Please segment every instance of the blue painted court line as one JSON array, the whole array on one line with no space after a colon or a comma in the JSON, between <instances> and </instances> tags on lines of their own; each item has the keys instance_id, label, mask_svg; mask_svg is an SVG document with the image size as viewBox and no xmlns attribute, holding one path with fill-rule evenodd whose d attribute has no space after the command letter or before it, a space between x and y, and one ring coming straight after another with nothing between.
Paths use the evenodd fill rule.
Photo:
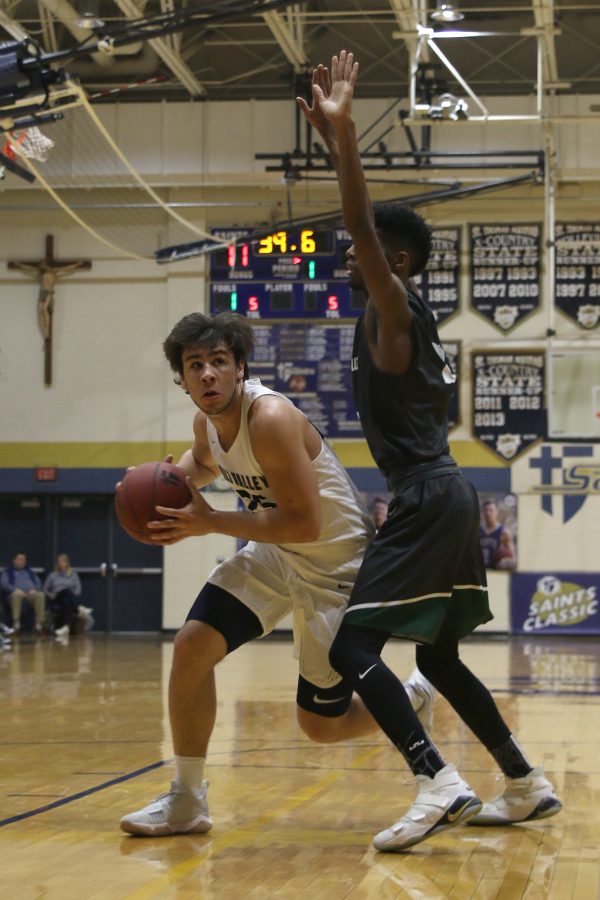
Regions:
<instances>
[{"instance_id":1,"label":"blue painted court line","mask_svg":"<svg viewBox=\"0 0 600 900\"><path fill-rule=\"evenodd\" d=\"M126 781L168 764L171 760L162 760L98 785L28 811L0 820L0 827L6 826L73 802L115 785Z\"/></svg>"}]
</instances>

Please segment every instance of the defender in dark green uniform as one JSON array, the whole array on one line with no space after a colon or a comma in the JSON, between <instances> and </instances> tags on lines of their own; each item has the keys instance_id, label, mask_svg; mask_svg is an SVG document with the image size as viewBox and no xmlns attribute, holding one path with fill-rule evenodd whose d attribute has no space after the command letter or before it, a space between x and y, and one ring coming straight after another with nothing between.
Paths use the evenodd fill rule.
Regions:
<instances>
[{"instance_id":1,"label":"defender in dark green uniform","mask_svg":"<svg viewBox=\"0 0 600 900\"><path fill-rule=\"evenodd\" d=\"M477 494L449 455L447 413L456 379L443 350L431 311L415 291L406 290L411 319L410 331L411 345L410 363L404 373L381 371L374 362L369 348L368 327L376 333L379 326L376 309L371 304L356 326L352 363L354 397L368 445L394 496L389 508L388 518L368 548L345 617L345 622L375 627L419 642L434 643L446 619L456 639L463 637L480 624L490 620L485 571L478 538L479 512ZM376 229L381 236L398 228L409 234L414 230L421 233L425 249L431 243L427 227L411 210L383 205L375 210ZM351 269L351 286L362 287L359 271Z\"/></svg>"},{"instance_id":2,"label":"defender in dark green uniform","mask_svg":"<svg viewBox=\"0 0 600 900\"><path fill-rule=\"evenodd\" d=\"M458 640L490 618L485 571L478 538L479 512L476 494L450 455L447 440L447 411L455 379L439 338L431 311L412 287L410 279L426 267L431 245L431 233L423 219L411 210L395 204L372 209L359 155L351 107L358 66L344 50L332 60L331 78L323 65L313 72L313 106L298 100L307 118L324 139L337 170L345 224L354 242L347 255L350 284L368 294L365 314L357 325L352 362L354 397L368 445L394 496L387 519L368 548L341 627L330 651L331 664L352 686L415 774L419 790L414 804L396 824L376 835L373 846L382 851L400 851L458 823L499 824L542 818L556 813L562 808L541 768L531 767L500 714L490 693L459 659ZM485 806L452 765L446 764L414 713L403 686L381 659L382 649L391 634L417 641L417 666L448 701L494 757L508 780L504 794Z\"/></svg>"}]
</instances>

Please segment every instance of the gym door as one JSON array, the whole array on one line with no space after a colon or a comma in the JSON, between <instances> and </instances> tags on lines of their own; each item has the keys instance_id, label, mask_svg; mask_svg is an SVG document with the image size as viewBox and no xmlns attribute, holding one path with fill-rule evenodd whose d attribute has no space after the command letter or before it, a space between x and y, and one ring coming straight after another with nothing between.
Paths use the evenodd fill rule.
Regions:
<instances>
[{"instance_id":1,"label":"gym door","mask_svg":"<svg viewBox=\"0 0 600 900\"><path fill-rule=\"evenodd\" d=\"M57 552L67 552L82 581L83 603L94 610L95 630L111 632L127 632L160 631L162 627L163 548L139 543L128 536L121 528L115 517L113 497L104 495L70 495L54 497L54 512L53 559Z\"/></svg>"}]
</instances>

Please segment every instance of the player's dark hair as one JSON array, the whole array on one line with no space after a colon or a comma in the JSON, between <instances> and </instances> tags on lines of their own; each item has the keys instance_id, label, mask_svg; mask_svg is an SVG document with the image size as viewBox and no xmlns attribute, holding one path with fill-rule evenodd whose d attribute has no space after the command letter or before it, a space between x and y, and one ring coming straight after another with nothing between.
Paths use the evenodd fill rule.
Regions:
<instances>
[{"instance_id":1,"label":"player's dark hair","mask_svg":"<svg viewBox=\"0 0 600 900\"><path fill-rule=\"evenodd\" d=\"M423 217L410 207L400 203L390 202L375 203L373 209L376 229L385 242L389 244L394 250L405 250L410 256L411 264L410 275L414 276L424 270L431 254L432 242L432 230Z\"/></svg>"},{"instance_id":2,"label":"player's dark hair","mask_svg":"<svg viewBox=\"0 0 600 900\"><path fill-rule=\"evenodd\" d=\"M247 361L254 347L254 335L252 327L246 318L234 312L224 312L211 316L195 312L184 317L175 325L163 344L163 351L173 371L180 377L183 373L183 354L185 350L198 347L213 348L223 343L233 354L236 364L244 363L244 380L249 377ZM175 378L176 383L180 383L179 379Z\"/></svg>"},{"instance_id":3,"label":"player's dark hair","mask_svg":"<svg viewBox=\"0 0 600 900\"><path fill-rule=\"evenodd\" d=\"M481 505L482 509L488 506L489 506L493 505L497 507L497 504L495 500L491 499L486 499Z\"/></svg>"}]
</instances>

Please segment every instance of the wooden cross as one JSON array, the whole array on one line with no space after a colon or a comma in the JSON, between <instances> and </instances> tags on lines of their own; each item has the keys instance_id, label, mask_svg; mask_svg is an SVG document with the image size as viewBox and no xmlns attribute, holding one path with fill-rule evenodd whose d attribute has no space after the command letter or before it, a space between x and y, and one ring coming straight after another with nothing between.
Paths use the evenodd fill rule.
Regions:
<instances>
[{"instance_id":1,"label":"wooden cross","mask_svg":"<svg viewBox=\"0 0 600 900\"><path fill-rule=\"evenodd\" d=\"M52 235L46 235L46 255L43 260L31 261L11 261L7 263L9 269L14 269L29 273L37 273L40 278L40 286L37 309L38 315L38 321L44 340L44 384L49 387L52 382L52 343L54 300L54 289L58 279L76 270L82 269L89 270L92 265L91 260L58 260L54 258L54 239Z\"/></svg>"}]
</instances>

